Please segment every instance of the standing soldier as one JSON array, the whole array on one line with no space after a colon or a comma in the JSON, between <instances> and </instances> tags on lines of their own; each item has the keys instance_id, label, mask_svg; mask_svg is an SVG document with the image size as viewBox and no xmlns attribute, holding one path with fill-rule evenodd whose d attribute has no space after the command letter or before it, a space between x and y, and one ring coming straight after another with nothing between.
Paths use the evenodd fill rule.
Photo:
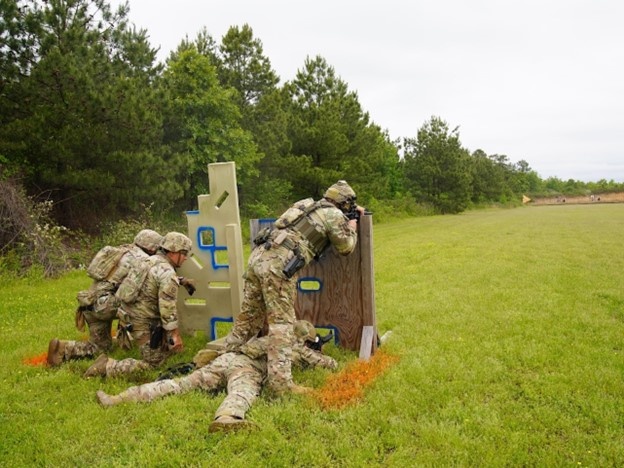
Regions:
<instances>
[{"instance_id":1,"label":"standing soldier","mask_svg":"<svg viewBox=\"0 0 624 468\"><path fill-rule=\"evenodd\" d=\"M322 200L315 202L311 197L297 202L276 220L274 229L255 241L258 246L252 251L245 274L244 295L241 311L225 341L228 351L234 351L260 331L266 321L268 325L268 388L278 395L288 392L303 393L311 390L294 384L291 371L292 338L295 315L296 273L314 259L318 259L328 245L333 245L339 254L346 255L354 250L357 240L357 214L364 214L364 209L355 205L356 194L346 182L341 180L327 189ZM346 214L352 214L352 219L347 218Z\"/></svg>"},{"instance_id":2,"label":"standing soldier","mask_svg":"<svg viewBox=\"0 0 624 468\"><path fill-rule=\"evenodd\" d=\"M68 360L88 357L92 357L99 352L105 352L110 350L112 346L112 324L116 317L120 301L116 298L115 293L131 268L141 260L147 258L155 253L162 239L161 235L155 231L148 229L144 229L137 234L133 243L116 247L106 246L98 252L87 269L87 273L94 281L89 289L78 293L79 306L76 312L76 324L80 331L84 331L84 323L88 323L89 333L89 341L60 340L55 338L50 341L48 349L47 361L49 366L54 367Z\"/></svg>"},{"instance_id":3,"label":"standing soldier","mask_svg":"<svg viewBox=\"0 0 624 468\"><path fill-rule=\"evenodd\" d=\"M227 388L227 396L216 411L214 420L210 426L209 432L236 430L254 425L245 419L246 414L260 393L262 384L267 374L267 362L266 357L268 336L258 338L254 338L240 347L239 352L228 352L219 356L213 361L182 378L162 380L131 387L117 395L108 395L102 391L97 391L97 397L102 406L110 406L125 402L151 401L169 394L182 394L197 388L207 391ZM302 367L321 367L331 369L337 369L337 363L333 358L324 355L305 346L306 342L315 340L316 334L314 326L306 321L300 320L295 323L294 334L296 341L293 346L293 362Z\"/></svg>"},{"instance_id":4,"label":"standing soldier","mask_svg":"<svg viewBox=\"0 0 624 468\"><path fill-rule=\"evenodd\" d=\"M132 373L137 370L155 367L161 364L174 352L180 352L184 347L178 328L177 297L181 279L176 274L175 268L180 267L187 258L193 242L186 236L177 232L169 232L162 239L157 253L142 262L128 274L116 293L121 302L118 312L119 326L118 339L127 338L129 342L135 342L139 347L143 360L129 358L117 361L103 353L85 373L84 377L101 376L113 376Z\"/></svg>"}]
</instances>

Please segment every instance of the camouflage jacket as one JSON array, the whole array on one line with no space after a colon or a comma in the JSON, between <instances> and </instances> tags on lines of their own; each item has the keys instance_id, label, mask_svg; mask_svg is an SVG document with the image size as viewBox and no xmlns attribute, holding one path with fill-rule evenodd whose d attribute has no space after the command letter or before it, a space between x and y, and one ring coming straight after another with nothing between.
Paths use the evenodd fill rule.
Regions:
<instances>
[{"instance_id":1,"label":"camouflage jacket","mask_svg":"<svg viewBox=\"0 0 624 468\"><path fill-rule=\"evenodd\" d=\"M309 367L320 367L330 369L336 369L338 366L336 361L332 358L309 348L298 340L292 347L292 363L302 368ZM269 336L264 336L257 338L253 338L240 347L238 353L243 354L254 360L259 360L266 368L266 357L268 340Z\"/></svg>"},{"instance_id":2,"label":"camouflage jacket","mask_svg":"<svg viewBox=\"0 0 624 468\"><path fill-rule=\"evenodd\" d=\"M136 329L148 329L150 324L159 321L165 330L172 330L178 328L177 297L180 284L179 279L173 266L164 253L159 252L146 260L147 275L135 302L130 304L122 303L121 309L130 316L130 320Z\"/></svg>"},{"instance_id":3,"label":"camouflage jacket","mask_svg":"<svg viewBox=\"0 0 624 468\"><path fill-rule=\"evenodd\" d=\"M284 267L294 256L295 248L299 251L306 265L322 252L317 252L310 240L306 237L293 225L287 225L286 227L273 229L266 243L254 249L249 257L248 268L253 268L259 276L270 272L284 278L282 271ZM309 222L309 231L313 231L312 236L334 246L339 254L344 255L350 254L356 248L357 238L357 231L351 227L345 215L331 203L324 201L316 202L319 207L307 215ZM297 206L303 200L294 204L293 207ZM277 220L283 219L284 215Z\"/></svg>"},{"instance_id":4,"label":"camouflage jacket","mask_svg":"<svg viewBox=\"0 0 624 468\"><path fill-rule=\"evenodd\" d=\"M125 247L128 247L128 251L122 256L114 271L107 280L95 281L92 286L97 292L97 296L101 296L105 294L114 293L117 289L119 285L127 275L131 268L138 265L139 261L146 259L150 256L135 244L130 244Z\"/></svg>"}]
</instances>

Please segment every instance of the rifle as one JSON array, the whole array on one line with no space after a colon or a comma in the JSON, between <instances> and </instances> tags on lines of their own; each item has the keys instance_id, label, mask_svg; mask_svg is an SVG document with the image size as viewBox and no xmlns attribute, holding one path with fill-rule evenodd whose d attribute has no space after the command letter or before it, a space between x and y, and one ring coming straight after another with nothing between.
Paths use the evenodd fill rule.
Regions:
<instances>
[{"instance_id":1,"label":"rifle","mask_svg":"<svg viewBox=\"0 0 624 468\"><path fill-rule=\"evenodd\" d=\"M361 215L360 211L357 209L357 205L353 203L350 208L348 212L345 213L346 217L350 220L355 220L359 222ZM367 210L365 210L363 214L366 215L372 215L373 213Z\"/></svg>"},{"instance_id":2,"label":"rifle","mask_svg":"<svg viewBox=\"0 0 624 468\"><path fill-rule=\"evenodd\" d=\"M169 367L156 378L156 381L160 381L165 380L172 379L177 376L186 375L192 372L196 368L196 364L193 361L188 363L179 363Z\"/></svg>"},{"instance_id":3,"label":"rifle","mask_svg":"<svg viewBox=\"0 0 624 468\"><path fill-rule=\"evenodd\" d=\"M305 340L305 345L309 348L315 351L322 352L322 347L331 340L334 336L333 332L331 332L324 337L318 334L317 334L314 341L310 340Z\"/></svg>"}]
</instances>

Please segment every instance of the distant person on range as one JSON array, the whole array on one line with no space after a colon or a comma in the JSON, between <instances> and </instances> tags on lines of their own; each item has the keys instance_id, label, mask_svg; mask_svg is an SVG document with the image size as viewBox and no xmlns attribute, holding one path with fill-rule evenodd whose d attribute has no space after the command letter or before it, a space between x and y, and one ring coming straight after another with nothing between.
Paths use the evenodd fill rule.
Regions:
<instances>
[{"instance_id":1,"label":"distant person on range","mask_svg":"<svg viewBox=\"0 0 624 468\"><path fill-rule=\"evenodd\" d=\"M295 321L296 274L303 267L322 254L327 247L333 245L339 254L346 255L354 250L357 240L357 219L365 210L355 204L356 194L346 182L341 180L328 188L321 200L315 201L311 198L298 201L277 219L273 230L261 232L255 241L257 245L251 253L245 274L244 295L241 311L225 341L227 350L236 351L244 343L258 334L266 320L268 324L267 375L267 387L277 395L290 392L305 393L311 389L295 385L292 378L291 367L293 325ZM349 213L353 219L346 218Z\"/></svg>"},{"instance_id":2,"label":"distant person on range","mask_svg":"<svg viewBox=\"0 0 624 468\"><path fill-rule=\"evenodd\" d=\"M136 343L141 352L142 360L130 358L117 361L103 353L85 373L85 377L100 376L114 376L133 373L138 370L156 367L163 363L172 353L183 350L183 342L178 329L177 298L180 282L175 269L181 266L187 258L192 245L191 240L183 234L176 232L169 232L163 237L157 253L147 259L129 273L117 292L121 303L118 313L120 323L117 340L123 340L127 343Z\"/></svg>"},{"instance_id":3,"label":"distant person on range","mask_svg":"<svg viewBox=\"0 0 624 468\"><path fill-rule=\"evenodd\" d=\"M155 231L148 229L143 229L135 236L133 244L127 244L116 247L105 246L95 256L87 269L87 273L93 280L91 287L78 293L78 308L76 312L76 324L79 330L83 332L85 322L89 325L89 341L60 340L56 337L49 342L47 358L48 365L52 367L57 366L66 360L92 357L99 353L109 351L112 347L112 325L117 316L117 312L120 302L115 293L127 274L139 261L147 258L155 253L162 239L161 235Z\"/></svg>"}]
</instances>

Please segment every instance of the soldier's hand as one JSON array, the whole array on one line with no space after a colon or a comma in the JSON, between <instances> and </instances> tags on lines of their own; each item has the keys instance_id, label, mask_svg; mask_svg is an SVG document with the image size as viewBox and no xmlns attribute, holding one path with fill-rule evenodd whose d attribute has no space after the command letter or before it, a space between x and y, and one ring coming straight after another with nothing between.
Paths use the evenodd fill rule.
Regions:
<instances>
[{"instance_id":1,"label":"soldier's hand","mask_svg":"<svg viewBox=\"0 0 624 468\"><path fill-rule=\"evenodd\" d=\"M168 341L170 350L176 352L182 352L184 348L183 342L180 334L179 329L175 329L168 332Z\"/></svg>"},{"instance_id":2,"label":"soldier's hand","mask_svg":"<svg viewBox=\"0 0 624 468\"><path fill-rule=\"evenodd\" d=\"M180 283L183 287L184 286L188 293L188 294L192 296L196 290L195 281L192 279L183 277L179 277Z\"/></svg>"}]
</instances>

